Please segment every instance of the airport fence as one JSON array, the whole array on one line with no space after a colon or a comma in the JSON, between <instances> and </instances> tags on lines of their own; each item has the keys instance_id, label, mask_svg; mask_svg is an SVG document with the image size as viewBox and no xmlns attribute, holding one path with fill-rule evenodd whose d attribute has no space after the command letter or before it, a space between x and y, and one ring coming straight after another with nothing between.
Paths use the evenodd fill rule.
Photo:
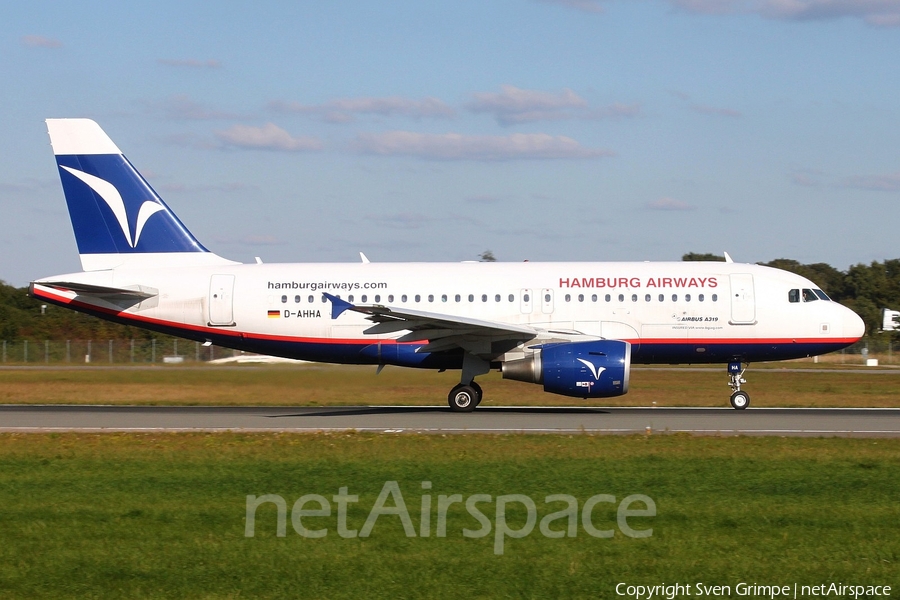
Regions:
<instances>
[{"instance_id":1,"label":"airport fence","mask_svg":"<svg viewBox=\"0 0 900 600\"><path fill-rule=\"evenodd\" d=\"M231 349L212 345L208 346L187 340L120 339L112 340L0 340L0 364L92 364L96 365L111 364L166 364L203 363L241 354Z\"/></svg>"}]
</instances>

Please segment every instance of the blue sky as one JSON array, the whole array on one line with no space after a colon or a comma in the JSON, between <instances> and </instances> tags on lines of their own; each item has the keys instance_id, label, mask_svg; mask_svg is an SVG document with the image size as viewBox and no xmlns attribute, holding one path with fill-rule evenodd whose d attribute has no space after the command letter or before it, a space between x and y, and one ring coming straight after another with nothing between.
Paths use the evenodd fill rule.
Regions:
<instances>
[{"instance_id":1,"label":"blue sky","mask_svg":"<svg viewBox=\"0 0 900 600\"><path fill-rule=\"evenodd\" d=\"M361 250L373 261L469 261L488 248L501 260L679 260L683 252L728 252L738 261L765 261L783 257L845 268L854 263L900 257L896 234L900 193L900 0L521 0L429 2L156 2L5 3L0 9L2 97L0 159L0 279L20 286L35 278L81 269L43 119L50 117L95 118L199 239L216 253L245 263L260 255L267 262L357 261Z\"/></svg>"}]
</instances>

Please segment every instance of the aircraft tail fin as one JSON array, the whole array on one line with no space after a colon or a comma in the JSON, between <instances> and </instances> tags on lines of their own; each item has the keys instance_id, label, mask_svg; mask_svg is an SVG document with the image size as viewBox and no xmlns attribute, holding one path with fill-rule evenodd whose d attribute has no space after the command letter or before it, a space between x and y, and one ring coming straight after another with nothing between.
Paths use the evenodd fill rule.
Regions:
<instances>
[{"instance_id":1,"label":"aircraft tail fin","mask_svg":"<svg viewBox=\"0 0 900 600\"><path fill-rule=\"evenodd\" d=\"M129 266L146 267L193 266L233 263L210 252L190 232L128 160L97 123L89 119L46 119L47 126L84 271L93 271Z\"/></svg>"}]
</instances>

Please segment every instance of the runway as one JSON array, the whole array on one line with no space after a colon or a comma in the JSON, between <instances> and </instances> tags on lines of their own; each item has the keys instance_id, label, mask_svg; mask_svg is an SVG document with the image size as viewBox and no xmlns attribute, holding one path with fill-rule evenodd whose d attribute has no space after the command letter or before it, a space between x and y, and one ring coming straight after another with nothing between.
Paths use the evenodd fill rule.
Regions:
<instances>
[{"instance_id":1,"label":"runway","mask_svg":"<svg viewBox=\"0 0 900 600\"><path fill-rule=\"evenodd\" d=\"M311 432L352 430L387 433L497 434L546 433L635 434L687 433L698 435L848 436L857 437L900 437L900 409L799 409L753 408L743 411L724 408L500 407L484 406L471 413L453 413L447 407L431 406L254 407L154 407L146 406L0 405L0 432L153 432L172 431Z\"/></svg>"}]
</instances>

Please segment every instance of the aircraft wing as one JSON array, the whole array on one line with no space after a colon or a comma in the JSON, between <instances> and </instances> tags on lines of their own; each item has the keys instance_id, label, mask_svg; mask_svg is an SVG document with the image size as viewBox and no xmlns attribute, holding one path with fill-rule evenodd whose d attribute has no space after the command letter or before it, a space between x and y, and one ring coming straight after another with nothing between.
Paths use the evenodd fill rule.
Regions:
<instances>
[{"instance_id":1,"label":"aircraft wing","mask_svg":"<svg viewBox=\"0 0 900 600\"><path fill-rule=\"evenodd\" d=\"M452 315L377 305L355 305L325 292L324 296L332 302L332 319L336 318L348 310L366 315L375 325L365 330L365 334L373 335L409 331L396 340L400 342L427 341L418 351L422 352L436 352L460 348L477 356L488 358L501 354L520 343L533 339L540 333L532 327L475 319Z\"/></svg>"}]
</instances>

